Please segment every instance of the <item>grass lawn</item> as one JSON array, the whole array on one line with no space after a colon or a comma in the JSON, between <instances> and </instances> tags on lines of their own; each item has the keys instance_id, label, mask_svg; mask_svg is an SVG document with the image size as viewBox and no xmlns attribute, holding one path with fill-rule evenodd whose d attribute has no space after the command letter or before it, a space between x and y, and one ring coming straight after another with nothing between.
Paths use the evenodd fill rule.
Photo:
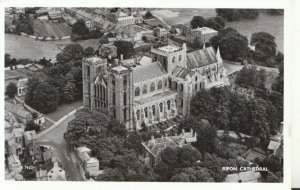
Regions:
<instances>
[{"instance_id":1,"label":"grass lawn","mask_svg":"<svg viewBox=\"0 0 300 190\"><path fill-rule=\"evenodd\" d=\"M57 37L68 36L72 34L71 29L71 28L68 24L64 23L56 23L49 21L42 21L35 19L33 22L34 34L38 36L46 37L50 37L52 36Z\"/></svg>"},{"instance_id":2,"label":"grass lawn","mask_svg":"<svg viewBox=\"0 0 300 190\"><path fill-rule=\"evenodd\" d=\"M48 59L55 59L56 55L68 44L73 43L71 40L53 41L37 41L33 39L27 37L15 35L13 34L7 34L6 32L5 37L5 53L6 53L10 54L12 58L20 59L24 59L37 60L41 59L44 57ZM91 39L87 40L84 40L76 42L83 46L85 48L89 46L96 48L99 44L99 40L97 39Z\"/></svg>"},{"instance_id":3,"label":"grass lawn","mask_svg":"<svg viewBox=\"0 0 300 190\"><path fill-rule=\"evenodd\" d=\"M56 109L57 110L53 112L48 114L45 114L45 116L50 118L51 119L55 121L57 121L63 117L63 116L76 109L82 106L83 106L83 104L82 100L74 102L73 102L69 104L64 104L60 106Z\"/></svg>"}]
</instances>

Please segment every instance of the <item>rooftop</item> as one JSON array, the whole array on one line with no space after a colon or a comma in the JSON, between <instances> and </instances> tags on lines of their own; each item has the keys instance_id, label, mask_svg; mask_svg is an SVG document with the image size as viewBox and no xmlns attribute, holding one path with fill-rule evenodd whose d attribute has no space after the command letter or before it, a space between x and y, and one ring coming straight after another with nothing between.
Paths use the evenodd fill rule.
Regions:
<instances>
[{"instance_id":1,"label":"rooftop","mask_svg":"<svg viewBox=\"0 0 300 190\"><path fill-rule=\"evenodd\" d=\"M157 77L159 77L163 75L167 74L167 73L159 62L151 62L153 63L149 63L141 65L137 65L137 66L133 68L133 83L134 83L138 82L143 81ZM148 62L146 59L145 62Z\"/></svg>"},{"instance_id":2,"label":"rooftop","mask_svg":"<svg viewBox=\"0 0 300 190\"><path fill-rule=\"evenodd\" d=\"M208 48L201 49L188 53L187 54L187 69L193 69L201 67L212 64L217 62L216 54L213 48L212 47L208 47Z\"/></svg>"},{"instance_id":3,"label":"rooftop","mask_svg":"<svg viewBox=\"0 0 300 190\"><path fill-rule=\"evenodd\" d=\"M135 100L134 103L136 105L142 105L148 102L154 101L160 99L164 97L171 96L175 96L177 93L173 91L169 90L165 91L161 93L156 94L150 97L146 97L141 99Z\"/></svg>"},{"instance_id":4,"label":"rooftop","mask_svg":"<svg viewBox=\"0 0 300 190\"><path fill-rule=\"evenodd\" d=\"M181 136L173 136L167 137L155 138L152 136L153 137L149 140L141 144L155 157L159 155L161 151L167 147L168 147L172 148L185 146L186 147L191 147L191 148L193 147L189 144L184 143L185 139Z\"/></svg>"},{"instance_id":5,"label":"rooftop","mask_svg":"<svg viewBox=\"0 0 300 190\"><path fill-rule=\"evenodd\" d=\"M199 28L200 27L193 29L191 30L194 31L201 31L202 34L214 33L218 32L215 30L207 27L203 27Z\"/></svg>"},{"instance_id":6,"label":"rooftop","mask_svg":"<svg viewBox=\"0 0 300 190\"><path fill-rule=\"evenodd\" d=\"M177 66L173 71L172 75L176 77L178 77L184 79L185 79L188 74L190 77L194 75L196 72L191 70L190 70Z\"/></svg>"},{"instance_id":7,"label":"rooftop","mask_svg":"<svg viewBox=\"0 0 300 190\"><path fill-rule=\"evenodd\" d=\"M25 131L24 134L25 139L29 140L33 140L37 139L35 130L30 130L32 131Z\"/></svg>"},{"instance_id":8,"label":"rooftop","mask_svg":"<svg viewBox=\"0 0 300 190\"><path fill-rule=\"evenodd\" d=\"M169 52L167 53L177 51L181 49L182 48L174 45L166 45L168 46L163 46L156 49L158 49L165 52Z\"/></svg>"},{"instance_id":9,"label":"rooftop","mask_svg":"<svg viewBox=\"0 0 300 190\"><path fill-rule=\"evenodd\" d=\"M110 68L115 71L120 72L128 70L126 67L122 66L116 66L118 67Z\"/></svg>"}]
</instances>

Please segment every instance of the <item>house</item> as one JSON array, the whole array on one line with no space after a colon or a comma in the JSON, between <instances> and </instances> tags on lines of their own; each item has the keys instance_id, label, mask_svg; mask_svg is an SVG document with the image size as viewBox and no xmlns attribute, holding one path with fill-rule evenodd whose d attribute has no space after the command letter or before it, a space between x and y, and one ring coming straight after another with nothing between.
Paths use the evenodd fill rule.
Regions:
<instances>
[{"instance_id":1,"label":"house","mask_svg":"<svg viewBox=\"0 0 300 190\"><path fill-rule=\"evenodd\" d=\"M36 14L41 15L47 15L49 10L47 9L49 8L41 7L40 9L36 10Z\"/></svg>"},{"instance_id":2,"label":"house","mask_svg":"<svg viewBox=\"0 0 300 190\"><path fill-rule=\"evenodd\" d=\"M53 8L49 10L48 15L50 19L54 20L62 18L62 13L61 9L57 8Z\"/></svg>"},{"instance_id":3,"label":"house","mask_svg":"<svg viewBox=\"0 0 300 190\"><path fill-rule=\"evenodd\" d=\"M26 148L29 144L30 143L35 143L37 142L37 138L35 130L30 130L32 131L28 131L24 132L24 136L25 144Z\"/></svg>"},{"instance_id":4,"label":"house","mask_svg":"<svg viewBox=\"0 0 300 190\"><path fill-rule=\"evenodd\" d=\"M12 132L10 133L6 133L5 136L7 149L7 153L9 154L13 154L17 156L23 154L23 148L24 146L23 141L24 129L22 128L14 128Z\"/></svg>"},{"instance_id":5,"label":"house","mask_svg":"<svg viewBox=\"0 0 300 190\"><path fill-rule=\"evenodd\" d=\"M5 102L5 110L9 112L10 112L15 115L18 120L23 123L27 123L27 122L32 120L32 116L31 113L23 109L23 107L19 106L18 105L7 102Z\"/></svg>"},{"instance_id":6,"label":"house","mask_svg":"<svg viewBox=\"0 0 300 190\"><path fill-rule=\"evenodd\" d=\"M19 79L17 86L17 91L18 89L17 95L20 96L24 96L26 94L27 88L28 78L22 78L24 79Z\"/></svg>"},{"instance_id":7,"label":"house","mask_svg":"<svg viewBox=\"0 0 300 190\"><path fill-rule=\"evenodd\" d=\"M97 176L103 172L100 170L99 169L99 162L97 158L91 156L91 150L88 148L84 146L83 146L81 147L76 148L76 152L79 159L79 162L82 167L87 174L88 172L90 176Z\"/></svg>"},{"instance_id":8,"label":"house","mask_svg":"<svg viewBox=\"0 0 300 190\"><path fill-rule=\"evenodd\" d=\"M143 16L141 15L139 10L138 9L134 17L135 21L136 24L140 24L143 23Z\"/></svg>"},{"instance_id":9,"label":"house","mask_svg":"<svg viewBox=\"0 0 300 190\"><path fill-rule=\"evenodd\" d=\"M49 159L36 171L36 177L37 181L66 181L65 171L62 166L60 162L54 157L53 157Z\"/></svg>"},{"instance_id":10,"label":"house","mask_svg":"<svg viewBox=\"0 0 300 190\"><path fill-rule=\"evenodd\" d=\"M262 177L261 176L260 172L248 171L244 171L246 172L241 172L232 174L228 174L225 179L225 182L230 182L235 183L233 182L237 183L235 182L242 183L251 183L258 182L257 180Z\"/></svg>"},{"instance_id":11,"label":"house","mask_svg":"<svg viewBox=\"0 0 300 190\"><path fill-rule=\"evenodd\" d=\"M40 147L37 143L30 142L27 146L26 149L27 147L28 152L31 157L33 162L36 163L42 163L44 161L43 158L43 153Z\"/></svg>"},{"instance_id":12,"label":"house","mask_svg":"<svg viewBox=\"0 0 300 190\"><path fill-rule=\"evenodd\" d=\"M207 27L203 27L199 28L200 27L193 29L189 29L187 33L187 37L190 43L193 43L196 38L199 37L202 44L203 43L208 43L211 38L217 35L218 35L218 31L215 30Z\"/></svg>"},{"instance_id":13,"label":"house","mask_svg":"<svg viewBox=\"0 0 300 190\"><path fill-rule=\"evenodd\" d=\"M153 134L150 140L143 142L142 141L143 148L144 146L144 151L143 156L144 154L146 164L148 164L152 166L154 166L160 162L160 154L165 148L170 147L168 148L184 147L188 147L193 148L187 141L186 137L187 137L189 142L194 142L194 139L191 139L190 134L185 134L184 131L181 135L175 136L167 136L159 138L154 138Z\"/></svg>"},{"instance_id":14,"label":"house","mask_svg":"<svg viewBox=\"0 0 300 190\"><path fill-rule=\"evenodd\" d=\"M15 7L15 13L18 14L25 14L25 8L23 7Z\"/></svg>"},{"instance_id":15,"label":"house","mask_svg":"<svg viewBox=\"0 0 300 190\"><path fill-rule=\"evenodd\" d=\"M153 29L153 34L154 36L159 38L163 40L169 38L169 33L170 35L169 30L168 32L165 28L157 27Z\"/></svg>"},{"instance_id":16,"label":"house","mask_svg":"<svg viewBox=\"0 0 300 190\"><path fill-rule=\"evenodd\" d=\"M21 163L17 156L13 154L14 155L9 156L8 159L8 168L9 170L14 172L16 173L20 173L22 171L23 167L21 164Z\"/></svg>"}]
</instances>

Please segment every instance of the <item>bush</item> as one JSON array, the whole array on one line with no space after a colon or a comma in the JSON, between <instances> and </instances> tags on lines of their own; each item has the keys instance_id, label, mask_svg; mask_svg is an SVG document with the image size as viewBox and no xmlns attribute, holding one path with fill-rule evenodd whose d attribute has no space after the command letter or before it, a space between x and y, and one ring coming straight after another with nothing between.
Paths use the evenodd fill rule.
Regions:
<instances>
[{"instance_id":1,"label":"bush","mask_svg":"<svg viewBox=\"0 0 300 190\"><path fill-rule=\"evenodd\" d=\"M10 98L14 98L17 93L17 88L16 84L15 84L11 82L10 82L8 86L7 85L5 94L6 95Z\"/></svg>"}]
</instances>

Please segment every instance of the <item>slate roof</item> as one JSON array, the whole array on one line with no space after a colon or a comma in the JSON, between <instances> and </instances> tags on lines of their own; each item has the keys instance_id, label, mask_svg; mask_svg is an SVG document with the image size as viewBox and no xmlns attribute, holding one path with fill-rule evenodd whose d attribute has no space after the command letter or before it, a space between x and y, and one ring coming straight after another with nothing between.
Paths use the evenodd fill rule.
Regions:
<instances>
[{"instance_id":1,"label":"slate roof","mask_svg":"<svg viewBox=\"0 0 300 190\"><path fill-rule=\"evenodd\" d=\"M159 62L153 62L148 64L142 65L137 65L137 66L133 68L133 83L134 83L147 80L164 75L167 73Z\"/></svg>"},{"instance_id":2,"label":"slate roof","mask_svg":"<svg viewBox=\"0 0 300 190\"><path fill-rule=\"evenodd\" d=\"M208 48L201 49L188 53L187 54L187 69L193 69L198 68L218 62L217 61L216 54L213 48L212 47L208 47Z\"/></svg>"},{"instance_id":3,"label":"slate roof","mask_svg":"<svg viewBox=\"0 0 300 190\"><path fill-rule=\"evenodd\" d=\"M28 131L24 132L24 137L28 140L33 140L37 139L35 130L30 130L32 131Z\"/></svg>"},{"instance_id":4,"label":"slate roof","mask_svg":"<svg viewBox=\"0 0 300 190\"><path fill-rule=\"evenodd\" d=\"M22 118L25 118L26 119L31 117L31 114L29 112L22 109L20 109L20 107L16 105L6 102L5 103L5 110L13 113Z\"/></svg>"},{"instance_id":5,"label":"slate roof","mask_svg":"<svg viewBox=\"0 0 300 190\"><path fill-rule=\"evenodd\" d=\"M268 147L269 150L275 150L279 148L277 147L279 147L281 143L279 142L275 142L277 141L270 140Z\"/></svg>"},{"instance_id":6,"label":"slate roof","mask_svg":"<svg viewBox=\"0 0 300 190\"><path fill-rule=\"evenodd\" d=\"M28 82L28 78L23 78L25 79L21 79L18 81L18 85L16 86L21 87L26 87Z\"/></svg>"},{"instance_id":7,"label":"slate roof","mask_svg":"<svg viewBox=\"0 0 300 190\"><path fill-rule=\"evenodd\" d=\"M188 74L190 77L194 75L196 72L194 71L189 70L178 66L173 70L173 73L172 73L174 77L178 77L184 79L185 79Z\"/></svg>"}]
</instances>

